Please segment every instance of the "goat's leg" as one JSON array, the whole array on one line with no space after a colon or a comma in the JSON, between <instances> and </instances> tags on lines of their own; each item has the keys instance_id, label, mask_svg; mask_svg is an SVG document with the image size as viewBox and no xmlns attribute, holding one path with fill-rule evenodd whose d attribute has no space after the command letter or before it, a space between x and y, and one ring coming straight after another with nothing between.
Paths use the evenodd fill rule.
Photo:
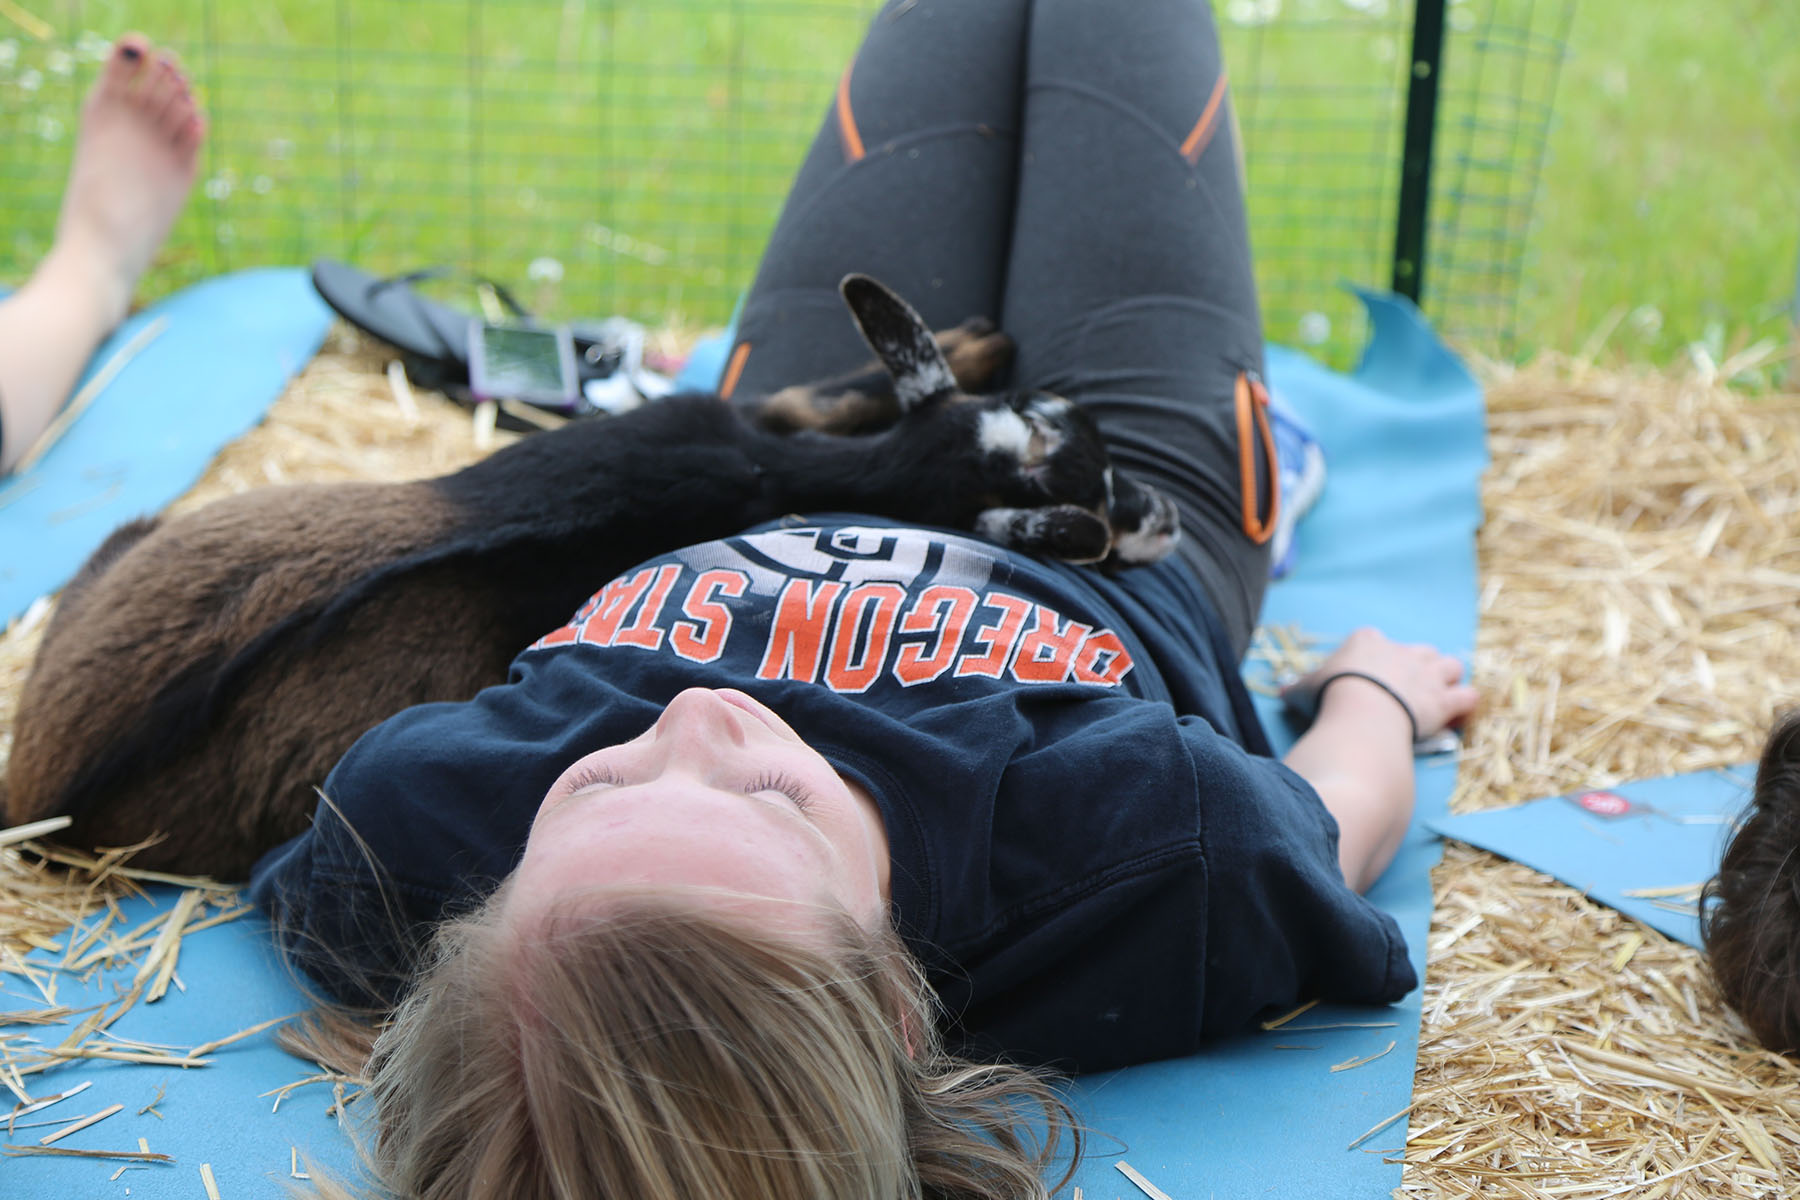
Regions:
<instances>
[{"instance_id":1,"label":"goat's leg","mask_svg":"<svg viewBox=\"0 0 1800 1200\"><path fill-rule=\"evenodd\" d=\"M881 362L873 361L851 372L825 381L784 388L766 397L754 397L738 402L741 410L761 427L780 433L808 430L842 435L864 433L891 425L901 413L893 392L893 379ZM978 393L990 390L1013 360L1014 344L985 317L972 317L956 327L934 334L961 392Z\"/></svg>"}]
</instances>

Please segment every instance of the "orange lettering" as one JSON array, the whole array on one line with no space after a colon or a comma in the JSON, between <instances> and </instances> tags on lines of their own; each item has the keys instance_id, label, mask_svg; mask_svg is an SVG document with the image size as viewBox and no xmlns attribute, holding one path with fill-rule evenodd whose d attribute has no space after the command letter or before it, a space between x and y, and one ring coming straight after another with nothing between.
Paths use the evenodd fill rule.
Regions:
<instances>
[{"instance_id":1,"label":"orange lettering","mask_svg":"<svg viewBox=\"0 0 1800 1200\"><path fill-rule=\"evenodd\" d=\"M748 585L748 578L742 571L715 569L702 572L691 587L682 605L682 611L691 621L675 621L670 628L670 647L675 653L688 660L704 663L715 661L721 654L732 623L731 609L717 601L716 597L736 598L742 596Z\"/></svg>"},{"instance_id":2,"label":"orange lettering","mask_svg":"<svg viewBox=\"0 0 1800 1200\"><path fill-rule=\"evenodd\" d=\"M968 588L945 585L935 585L924 589L898 625L901 633L938 633L927 657L924 643L908 643L901 646L896 656L894 676L905 687L934 680L949 667L959 649L964 631L978 601L976 594Z\"/></svg>"},{"instance_id":3,"label":"orange lettering","mask_svg":"<svg viewBox=\"0 0 1800 1200\"><path fill-rule=\"evenodd\" d=\"M757 673L760 679L794 679L810 682L816 681L833 606L846 585L837 581L820 581L816 595L810 581L794 578L784 587L778 603L764 657Z\"/></svg>"},{"instance_id":4,"label":"orange lettering","mask_svg":"<svg viewBox=\"0 0 1800 1200\"><path fill-rule=\"evenodd\" d=\"M1073 658L1092 628L1071 619L1062 633L1057 633L1058 613L1039 604L1035 607L1033 627L1022 639L1012 665L1012 676L1021 682L1060 682L1067 678Z\"/></svg>"},{"instance_id":5,"label":"orange lettering","mask_svg":"<svg viewBox=\"0 0 1800 1200\"><path fill-rule=\"evenodd\" d=\"M535 650L574 643L577 637L575 626L571 623L560 628L538 639L529 649Z\"/></svg>"},{"instance_id":6,"label":"orange lettering","mask_svg":"<svg viewBox=\"0 0 1800 1200\"><path fill-rule=\"evenodd\" d=\"M991 592L984 597L984 605L1001 609L1003 615L993 624L978 628L971 639L976 645L987 647L989 652L979 657L965 657L957 666L954 673L957 677L975 675L999 678L1008 664L1025 618L1034 607L1030 602L1015 596Z\"/></svg>"},{"instance_id":7,"label":"orange lettering","mask_svg":"<svg viewBox=\"0 0 1800 1200\"><path fill-rule=\"evenodd\" d=\"M657 569L654 582L631 624L620 631L614 639L614 645L631 645L655 651L661 646L663 635L655 623L682 568L673 564L667 564Z\"/></svg>"},{"instance_id":8,"label":"orange lettering","mask_svg":"<svg viewBox=\"0 0 1800 1200\"><path fill-rule=\"evenodd\" d=\"M628 578L622 577L609 583L600 594L594 613L581 623L580 640L583 644L605 646L612 644L624 619L647 589L654 575L654 570L647 568Z\"/></svg>"},{"instance_id":9,"label":"orange lettering","mask_svg":"<svg viewBox=\"0 0 1800 1200\"><path fill-rule=\"evenodd\" d=\"M1115 687L1132 668L1132 661L1119 638L1109 630L1100 630L1086 640L1073 665L1076 681Z\"/></svg>"},{"instance_id":10,"label":"orange lettering","mask_svg":"<svg viewBox=\"0 0 1800 1200\"><path fill-rule=\"evenodd\" d=\"M839 609L825 681L835 692L854 693L864 692L881 672L892 636L895 615L905 596L904 590L894 583L866 583L857 586L848 593ZM859 645L864 651L854 665L850 660ZM866 625L863 620L865 612L869 615Z\"/></svg>"}]
</instances>

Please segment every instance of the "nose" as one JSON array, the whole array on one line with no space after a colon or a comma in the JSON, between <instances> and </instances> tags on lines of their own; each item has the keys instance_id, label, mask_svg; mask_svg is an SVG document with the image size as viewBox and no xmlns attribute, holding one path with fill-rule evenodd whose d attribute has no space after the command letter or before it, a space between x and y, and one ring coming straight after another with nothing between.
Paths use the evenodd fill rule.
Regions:
<instances>
[{"instance_id":1,"label":"nose","mask_svg":"<svg viewBox=\"0 0 1800 1200\"><path fill-rule=\"evenodd\" d=\"M653 726L655 742L664 744L675 755L691 749L719 749L727 746L742 747L747 743L746 714L710 689L692 688L680 693L670 701Z\"/></svg>"}]
</instances>

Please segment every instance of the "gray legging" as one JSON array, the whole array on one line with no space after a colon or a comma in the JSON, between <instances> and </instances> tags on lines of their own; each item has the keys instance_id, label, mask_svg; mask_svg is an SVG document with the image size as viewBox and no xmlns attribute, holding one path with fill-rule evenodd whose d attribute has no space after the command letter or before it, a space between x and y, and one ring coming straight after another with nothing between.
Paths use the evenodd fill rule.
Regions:
<instances>
[{"instance_id":1,"label":"gray legging","mask_svg":"<svg viewBox=\"0 0 1800 1200\"><path fill-rule=\"evenodd\" d=\"M836 293L837 281L849 270L869 273L907 297L936 329L977 314L994 318L1019 344L1013 384L1075 398L1096 414L1118 466L1168 492L1180 507L1184 533L1179 553L1205 586L1241 656L1261 605L1276 500L1261 370L1262 342L1225 78L1210 9L1204 0L892 0L873 21L793 185L744 308L721 390L759 393L849 370L869 358Z\"/></svg>"}]
</instances>

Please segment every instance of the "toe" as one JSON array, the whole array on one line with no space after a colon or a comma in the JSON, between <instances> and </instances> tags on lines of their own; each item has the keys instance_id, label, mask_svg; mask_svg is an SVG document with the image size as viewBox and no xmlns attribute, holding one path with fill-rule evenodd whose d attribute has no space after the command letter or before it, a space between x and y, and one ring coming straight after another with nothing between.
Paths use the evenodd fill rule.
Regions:
<instances>
[{"instance_id":1,"label":"toe","mask_svg":"<svg viewBox=\"0 0 1800 1200\"><path fill-rule=\"evenodd\" d=\"M197 154L204 137L206 129L205 119L197 112L190 112L186 121L175 133L173 139L177 152L190 162Z\"/></svg>"},{"instance_id":2,"label":"toe","mask_svg":"<svg viewBox=\"0 0 1800 1200\"><path fill-rule=\"evenodd\" d=\"M178 78L177 85L157 118L159 127L170 141L179 140L183 132L197 117L197 108L192 94L185 80Z\"/></svg>"},{"instance_id":3,"label":"toe","mask_svg":"<svg viewBox=\"0 0 1800 1200\"><path fill-rule=\"evenodd\" d=\"M154 61L154 47L146 35L133 31L123 35L113 44L112 61L121 65L128 73L135 73Z\"/></svg>"},{"instance_id":4,"label":"toe","mask_svg":"<svg viewBox=\"0 0 1800 1200\"><path fill-rule=\"evenodd\" d=\"M138 33L128 33L119 38L113 45L96 88L97 93L112 93L128 91L132 83L152 61L150 44L147 38Z\"/></svg>"},{"instance_id":5,"label":"toe","mask_svg":"<svg viewBox=\"0 0 1800 1200\"><path fill-rule=\"evenodd\" d=\"M183 89L181 79L166 57L158 56L139 90L138 101L140 111L151 120L160 122L167 108Z\"/></svg>"},{"instance_id":6,"label":"toe","mask_svg":"<svg viewBox=\"0 0 1800 1200\"><path fill-rule=\"evenodd\" d=\"M191 81L185 66L176 52L168 48L162 48L157 53L158 62L172 74L179 88L184 92L191 90Z\"/></svg>"}]
</instances>

